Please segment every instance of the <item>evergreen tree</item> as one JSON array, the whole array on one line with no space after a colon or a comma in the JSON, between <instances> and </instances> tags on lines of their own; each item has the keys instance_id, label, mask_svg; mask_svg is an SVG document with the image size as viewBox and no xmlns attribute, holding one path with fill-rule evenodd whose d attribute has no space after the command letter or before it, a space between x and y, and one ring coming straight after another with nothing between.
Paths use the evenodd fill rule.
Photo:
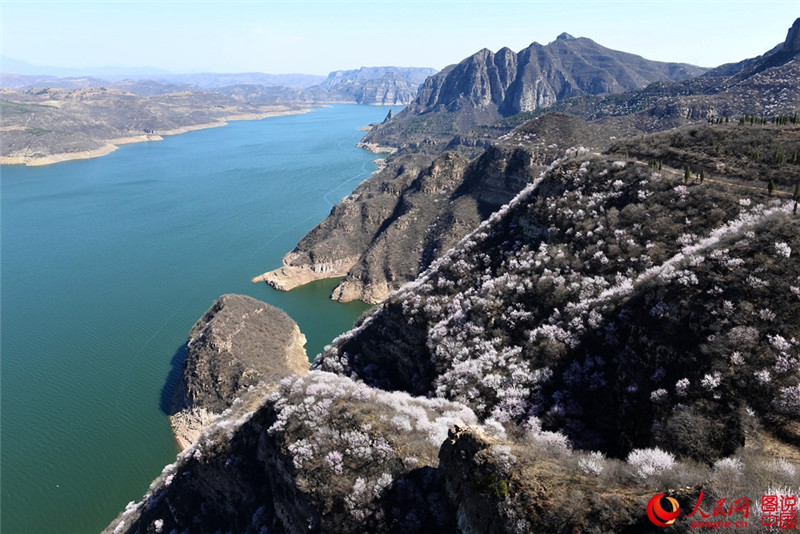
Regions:
<instances>
[{"instance_id":1,"label":"evergreen tree","mask_svg":"<svg viewBox=\"0 0 800 534\"><path fill-rule=\"evenodd\" d=\"M700 173L700 181L701 185L703 183L705 178L705 174L704 170L701 170Z\"/></svg>"},{"instance_id":2,"label":"evergreen tree","mask_svg":"<svg viewBox=\"0 0 800 534\"><path fill-rule=\"evenodd\" d=\"M688 184L691 174L690 168L687 166L685 169L683 182L685 183L683 184Z\"/></svg>"},{"instance_id":3,"label":"evergreen tree","mask_svg":"<svg viewBox=\"0 0 800 534\"><path fill-rule=\"evenodd\" d=\"M775 188L775 184L774 179L770 179L767 189L768 189L768 193L771 197L773 195Z\"/></svg>"},{"instance_id":4,"label":"evergreen tree","mask_svg":"<svg viewBox=\"0 0 800 534\"><path fill-rule=\"evenodd\" d=\"M800 202L800 183L799 181L796 185L792 198L794 199L795 203L794 202L793 212L796 216L798 207L798 202Z\"/></svg>"}]
</instances>

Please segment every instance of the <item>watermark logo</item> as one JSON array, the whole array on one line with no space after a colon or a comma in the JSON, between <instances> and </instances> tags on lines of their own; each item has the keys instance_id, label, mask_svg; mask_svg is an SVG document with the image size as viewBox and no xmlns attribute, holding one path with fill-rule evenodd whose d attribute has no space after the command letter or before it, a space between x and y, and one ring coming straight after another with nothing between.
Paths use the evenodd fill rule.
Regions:
<instances>
[{"instance_id":1,"label":"watermark logo","mask_svg":"<svg viewBox=\"0 0 800 534\"><path fill-rule=\"evenodd\" d=\"M682 516L679 503L676 499L663 493L653 496L648 502L646 509L649 520L658 527L667 527L673 525L679 517L690 520L689 529L748 528L748 519L751 513L750 499L746 496L730 501L725 498L703 504L705 493L700 491L696 502L691 512ZM796 529L798 525L798 496L787 492L787 494L775 493L763 494L757 504L756 513L761 525L772 531L778 529Z\"/></svg>"},{"instance_id":2,"label":"watermark logo","mask_svg":"<svg viewBox=\"0 0 800 534\"><path fill-rule=\"evenodd\" d=\"M654 525L661 527L666 527L674 523L680 514L680 506L676 499L669 497L663 492L652 497L647 504L647 516ZM665 509L662 503L665 499L668 504L670 510Z\"/></svg>"}]
</instances>

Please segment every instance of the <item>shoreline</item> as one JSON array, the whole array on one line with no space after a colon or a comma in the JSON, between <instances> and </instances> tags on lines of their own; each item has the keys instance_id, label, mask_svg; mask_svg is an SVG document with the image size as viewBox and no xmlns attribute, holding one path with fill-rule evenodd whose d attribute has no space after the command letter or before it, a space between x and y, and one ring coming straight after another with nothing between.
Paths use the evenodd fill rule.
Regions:
<instances>
[{"instance_id":1,"label":"shoreline","mask_svg":"<svg viewBox=\"0 0 800 534\"><path fill-rule=\"evenodd\" d=\"M98 158L114 152L123 145L144 142L154 142L163 140L165 136L177 135L194 131L225 126L230 122L260 120L273 117L294 115L308 113L314 110L310 107L301 108L237 114L220 117L217 121L186 126L154 134L145 134L116 138L100 140L105 145L89 150L54 154L38 157L16 155L10 156L0 156L0 165L44 166L64 162Z\"/></svg>"}]
</instances>

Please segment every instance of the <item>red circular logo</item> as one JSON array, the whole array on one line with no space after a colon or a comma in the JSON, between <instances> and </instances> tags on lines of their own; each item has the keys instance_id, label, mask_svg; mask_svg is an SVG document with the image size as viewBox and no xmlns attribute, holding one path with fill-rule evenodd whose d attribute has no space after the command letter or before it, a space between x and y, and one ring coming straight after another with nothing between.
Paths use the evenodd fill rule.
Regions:
<instances>
[{"instance_id":1,"label":"red circular logo","mask_svg":"<svg viewBox=\"0 0 800 534\"><path fill-rule=\"evenodd\" d=\"M653 524L660 527L665 527L673 524L680 514L680 506L676 499L666 496L665 492L654 496L650 499L647 505L647 513L648 517ZM662 505L662 499L666 499L672 509L667 511Z\"/></svg>"}]
</instances>

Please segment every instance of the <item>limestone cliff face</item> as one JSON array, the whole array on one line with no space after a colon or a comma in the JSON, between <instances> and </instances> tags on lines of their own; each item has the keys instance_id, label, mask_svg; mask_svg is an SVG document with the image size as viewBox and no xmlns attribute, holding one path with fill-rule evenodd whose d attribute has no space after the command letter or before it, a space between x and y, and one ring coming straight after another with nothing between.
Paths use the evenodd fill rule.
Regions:
<instances>
[{"instance_id":1,"label":"limestone cliff face","mask_svg":"<svg viewBox=\"0 0 800 534\"><path fill-rule=\"evenodd\" d=\"M506 149L497 147L471 163L466 157L451 152L445 153L423 168L418 167L425 159L400 160L369 180L333 209L330 216L306 236L284 260L284 267L257 277L253 281L264 281L279 289L290 289L313 279L345 277L333 293L333 298L344 302L356 300L377 304L392 292L413 279L436 258L453 246L482 220L509 199L541 170L540 158L523 150ZM328 269L328 264L340 267Z\"/></svg>"},{"instance_id":2,"label":"limestone cliff face","mask_svg":"<svg viewBox=\"0 0 800 534\"><path fill-rule=\"evenodd\" d=\"M355 70L339 71L331 72L326 80L319 86L322 90L326 91L330 98L355 102L361 104L394 105L406 105L415 98L420 84L427 77L436 73L436 69L422 68L376 67L363 67Z\"/></svg>"},{"instance_id":3,"label":"limestone cliff face","mask_svg":"<svg viewBox=\"0 0 800 534\"><path fill-rule=\"evenodd\" d=\"M314 281L345 276L358 259L358 256L341 257L337 254L324 260L304 264L301 253L294 251L287 254L282 261L283 267L262 274L252 279L253 283L265 282L274 288L284 292Z\"/></svg>"},{"instance_id":4,"label":"limestone cliff face","mask_svg":"<svg viewBox=\"0 0 800 534\"><path fill-rule=\"evenodd\" d=\"M587 38L575 38L565 33L547 45L534 43L517 54L505 47L495 54L485 49L468 58L453 68L428 80L420 90L420 97L411 105L408 113L422 114L442 108L454 110L463 105L492 106L501 117L549 106L559 99L588 94L618 92L638 88L658 80L683 80L702 73L704 69L687 65L649 61L634 55L605 48ZM438 84L436 78L443 78Z\"/></svg>"},{"instance_id":5,"label":"limestone cliff face","mask_svg":"<svg viewBox=\"0 0 800 534\"><path fill-rule=\"evenodd\" d=\"M194 442L211 420L226 409L247 390L264 380L276 383L283 377L293 374L303 375L308 371L309 363L304 347L306 340L296 324L283 311L244 295L222 295L191 329L187 346L187 355L180 378L174 389L170 419L175 435L183 448Z\"/></svg>"}]
</instances>

